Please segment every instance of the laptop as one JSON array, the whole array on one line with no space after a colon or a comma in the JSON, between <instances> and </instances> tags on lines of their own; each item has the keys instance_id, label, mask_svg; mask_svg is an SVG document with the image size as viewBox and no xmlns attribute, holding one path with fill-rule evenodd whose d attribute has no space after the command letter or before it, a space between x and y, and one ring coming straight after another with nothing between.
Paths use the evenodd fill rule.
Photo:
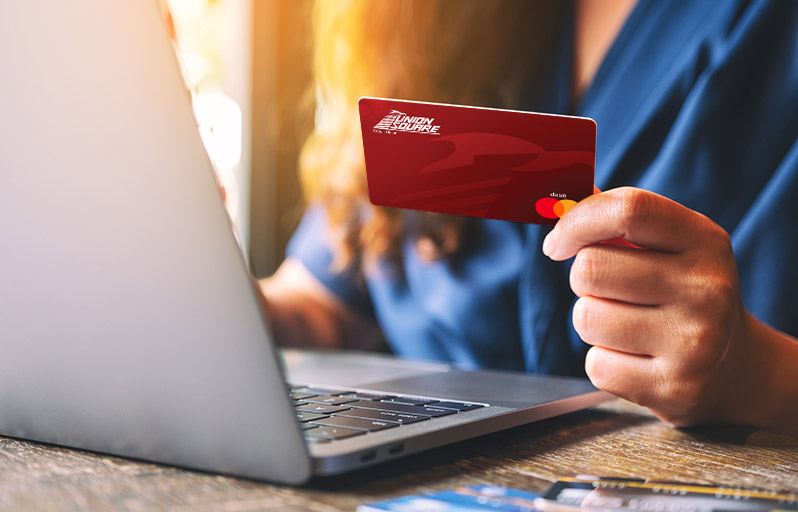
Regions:
<instances>
[{"instance_id":1,"label":"laptop","mask_svg":"<svg viewBox=\"0 0 798 512\"><path fill-rule=\"evenodd\" d=\"M609 397L583 380L494 371L462 371L448 364L402 360L371 354L276 349L253 282L236 241L213 170L202 145L173 49L154 0L77 0L70 2L14 0L0 3L0 237L3 257L0 271L0 434L183 467L297 485L316 475L338 474L461 440L588 407Z\"/></svg>"}]
</instances>

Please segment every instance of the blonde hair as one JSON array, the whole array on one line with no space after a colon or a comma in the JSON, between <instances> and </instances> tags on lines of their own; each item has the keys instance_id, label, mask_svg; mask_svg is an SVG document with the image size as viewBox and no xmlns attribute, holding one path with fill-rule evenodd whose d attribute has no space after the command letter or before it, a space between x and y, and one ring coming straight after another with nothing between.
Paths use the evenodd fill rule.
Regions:
<instances>
[{"instance_id":1,"label":"blonde hair","mask_svg":"<svg viewBox=\"0 0 798 512\"><path fill-rule=\"evenodd\" d=\"M552 33L551 13L558 10L557 2L538 2L514 0L316 0L313 13L313 54L314 90L317 103L316 128L304 145L300 159L300 176L305 196L309 202L321 202L327 210L336 256L334 263L341 269L362 254L367 261L382 257L398 259L400 239L406 234L407 212L370 205L368 198L357 106L358 97L370 96L512 108L517 107L521 90L539 59L544 42ZM417 235L426 245L429 258L445 256L460 247L468 225L466 219L438 214L418 214L421 218Z\"/></svg>"}]
</instances>

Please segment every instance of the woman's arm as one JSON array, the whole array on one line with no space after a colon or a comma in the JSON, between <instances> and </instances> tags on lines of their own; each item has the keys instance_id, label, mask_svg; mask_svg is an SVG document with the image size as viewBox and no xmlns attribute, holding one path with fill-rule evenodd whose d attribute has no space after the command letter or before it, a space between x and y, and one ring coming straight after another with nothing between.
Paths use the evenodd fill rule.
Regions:
<instances>
[{"instance_id":1,"label":"woman's arm","mask_svg":"<svg viewBox=\"0 0 798 512\"><path fill-rule=\"evenodd\" d=\"M261 291L267 316L277 343L284 346L365 349L373 347L379 338L379 329L374 321L364 318L348 307L315 278L298 259L288 258L281 265L274 275L259 281Z\"/></svg>"},{"instance_id":2,"label":"woman's arm","mask_svg":"<svg viewBox=\"0 0 798 512\"><path fill-rule=\"evenodd\" d=\"M798 435L798 341L759 322L743 306L737 269L728 233L710 219L667 198L637 188L620 188L591 196L573 207L560 221L544 241L543 252L556 261L575 257L570 274L571 287L579 298L573 309L573 326L582 339L592 346L586 357L586 372L597 387L650 408L660 418L682 426L713 422L746 424ZM599 242L621 236L641 248L620 247Z\"/></svg>"}]
</instances>

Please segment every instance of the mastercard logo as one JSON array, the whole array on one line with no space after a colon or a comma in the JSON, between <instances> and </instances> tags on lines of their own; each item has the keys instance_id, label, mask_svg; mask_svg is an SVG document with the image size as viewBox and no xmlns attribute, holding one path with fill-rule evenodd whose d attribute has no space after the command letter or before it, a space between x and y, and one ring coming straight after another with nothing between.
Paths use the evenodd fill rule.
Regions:
<instances>
[{"instance_id":1,"label":"mastercard logo","mask_svg":"<svg viewBox=\"0 0 798 512\"><path fill-rule=\"evenodd\" d=\"M543 197L536 202L535 207L536 212L544 218L553 219L560 218L577 203L575 201L567 199L558 199L551 197Z\"/></svg>"}]
</instances>

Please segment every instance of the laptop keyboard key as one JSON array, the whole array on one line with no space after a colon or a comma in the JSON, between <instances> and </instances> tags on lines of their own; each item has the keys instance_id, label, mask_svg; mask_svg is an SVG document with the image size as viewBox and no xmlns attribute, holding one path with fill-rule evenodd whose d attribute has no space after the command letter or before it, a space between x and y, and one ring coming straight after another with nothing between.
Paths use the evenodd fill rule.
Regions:
<instances>
[{"instance_id":1,"label":"laptop keyboard key","mask_svg":"<svg viewBox=\"0 0 798 512\"><path fill-rule=\"evenodd\" d=\"M314 413L297 411L297 417L300 422L307 422L327 417L327 415Z\"/></svg>"},{"instance_id":2,"label":"laptop keyboard key","mask_svg":"<svg viewBox=\"0 0 798 512\"><path fill-rule=\"evenodd\" d=\"M372 400L370 401L391 400L398 397L394 395L387 395L367 393L362 393L358 392L345 396L360 400Z\"/></svg>"},{"instance_id":3,"label":"laptop keyboard key","mask_svg":"<svg viewBox=\"0 0 798 512\"><path fill-rule=\"evenodd\" d=\"M305 434L308 437L323 437L333 439L343 439L365 434L367 431L341 427L321 426L320 427L306 431Z\"/></svg>"},{"instance_id":4,"label":"laptop keyboard key","mask_svg":"<svg viewBox=\"0 0 798 512\"><path fill-rule=\"evenodd\" d=\"M395 403L410 405L423 405L432 404L437 402L437 400L425 398L406 397L398 396L388 401Z\"/></svg>"},{"instance_id":5,"label":"laptop keyboard key","mask_svg":"<svg viewBox=\"0 0 798 512\"><path fill-rule=\"evenodd\" d=\"M352 418L340 416L336 416L318 420L313 423L319 425L341 427L352 428L371 432L383 430L399 426L399 424L375 419L370 419Z\"/></svg>"},{"instance_id":6,"label":"laptop keyboard key","mask_svg":"<svg viewBox=\"0 0 798 512\"><path fill-rule=\"evenodd\" d=\"M329 396L322 395L320 396L312 397L306 399L306 402L314 403L318 403L332 405L339 405L357 401L356 398L349 397Z\"/></svg>"},{"instance_id":7,"label":"laptop keyboard key","mask_svg":"<svg viewBox=\"0 0 798 512\"><path fill-rule=\"evenodd\" d=\"M456 402L442 401L434 404L435 407L453 409L461 411L466 411L485 407L479 404L464 403Z\"/></svg>"},{"instance_id":8,"label":"laptop keyboard key","mask_svg":"<svg viewBox=\"0 0 798 512\"><path fill-rule=\"evenodd\" d=\"M337 413L334 417L339 417L341 416L368 419L372 419L398 423L399 424L409 424L430 419L430 416L399 412L370 409L350 409L341 413Z\"/></svg>"},{"instance_id":9,"label":"laptop keyboard key","mask_svg":"<svg viewBox=\"0 0 798 512\"><path fill-rule=\"evenodd\" d=\"M315 394L296 391L291 391L289 395L291 399L298 400L302 400L316 396Z\"/></svg>"},{"instance_id":10,"label":"laptop keyboard key","mask_svg":"<svg viewBox=\"0 0 798 512\"><path fill-rule=\"evenodd\" d=\"M433 406L425 406L419 409L423 410L422 414L427 414L431 416L436 417L445 416L450 414L454 414L459 411L456 410L437 407Z\"/></svg>"},{"instance_id":11,"label":"laptop keyboard key","mask_svg":"<svg viewBox=\"0 0 798 512\"><path fill-rule=\"evenodd\" d=\"M348 403L347 406L360 408L384 410L399 412L403 412L432 416L435 414L425 412L423 407L401 404L390 402L362 401Z\"/></svg>"},{"instance_id":12,"label":"laptop keyboard key","mask_svg":"<svg viewBox=\"0 0 798 512\"><path fill-rule=\"evenodd\" d=\"M295 408L297 412L307 412L321 414L328 414L336 412L341 412L347 409L347 407L336 406L332 405L320 404L310 404Z\"/></svg>"}]
</instances>

